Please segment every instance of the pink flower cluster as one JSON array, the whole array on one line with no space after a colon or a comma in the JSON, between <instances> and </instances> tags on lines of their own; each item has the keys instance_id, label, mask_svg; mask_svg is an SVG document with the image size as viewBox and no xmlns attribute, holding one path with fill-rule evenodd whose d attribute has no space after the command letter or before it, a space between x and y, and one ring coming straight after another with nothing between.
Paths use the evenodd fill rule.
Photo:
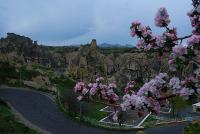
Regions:
<instances>
[{"instance_id":1,"label":"pink flower cluster","mask_svg":"<svg viewBox=\"0 0 200 134\"><path fill-rule=\"evenodd\" d=\"M114 91L117 87L116 83L104 84L102 83L104 79L103 77L98 77L95 82L96 83L89 83L88 85L83 82L79 82L75 85L74 90L76 92L80 93L80 96L78 98L79 101L83 99L85 97L91 96L92 97L97 97L102 100L105 101L109 101L107 102L113 103L117 102L119 99L119 97Z\"/></svg>"},{"instance_id":2,"label":"pink flower cluster","mask_svg":"<svg viewBox=\"0 0 200 134\"><path fill-rule=\"evenodd\" d=\"M163 41L164 40L167 42L169 43L167 44L171 43L173 47L174 45L172 44L177 44L178 43L177 38L177 32L176 28L171 28L173 29L169 29L163 33L163 39L164 37ZM172 46L167 46L167 47L171 47Z\"/></svg>"},{"instance_id":3,"label":"pink flower cluster","mask_svg":"<svg viewBox=\"0 0 200 134\"><path fill-rule=\"evenodd\" d=\"M159 27L164 27L168 26L168 25L170 22L169 15L166 9L167 8L163 8L163 7L159 9L156 15L155 20L155 25Z\"/></svg>"},{"instance_id":4,"label":"pink flower cluster","mask_svg":"<svg viewBox=\"0 0 200 134\"><path fill-rule=\"evenodd\" d=\"M79 82L75 85L74 90L76 92L83 92L81 93L85 94L90 90L86 89L88 88L86 84L83 82Z\"/></svg>"},{"instance_id":5,"label":"pink flower cluster","mask_svg":"<svg viewBox=\"0 0 200 134\"><path fill-rule=\"evenodd\" d=\"M123 103L121 105L122 110L125 111L132 109L132 108L137 109L141 109L145 107L144 103L143 102L145 101L145 97L143 96L139 96L135 94L129 95L131 94L127 94L123 96Z\"/></svg>"},{"instance_id":6,"label":"pink flower cluster","mask_svg":"<svg viewBox=\"0 0 200 134\"><path fill-rule=\"evenodd\" d=\"M96 82L100 82L104 80L104 78L102 77L97 77Z\"/></svg>"},{"instance_id":7,"label":"pink flower cluster","mask_svg":"<svg viewBox=\"0 0 200 134\"><path fill-rule=\"evenodd\" d=\"M137 21L133 21L135 22L132 22L131 28L129 29L131 29L130 33L132 37L134 37L142 32L141 31L140 29L142 29L141 23Z\"/></svg>"},{"instance_id":8,"label":"pink flower cluster","mask_svg":"<svg viewBox=\"0 0 200 134\"><path fill-rule=\"evenodd\" d=\"M160 110L160 106L159 102L155 99L151 97L143 96L142 96L135 94L129 95L131 94L127 94L123 96L123 103L121 103L121 107L123 111L125 111L133 109L139 111L141 112L139 113L145 113L147 109L148 110L154 113L158 114Z\"/></svg>"},{"instance_id":9,"label":"pink flower cluster","mask_svg":"<svg viewBox=\"0 0 200 134\"><path fill-rule=\"evenodd\" d=\"M180 83L181 83L180 79L177 77L172 77L169 82L169 87L173 90L173 94L176 94L177 93L177 89L178 91L181 87Z\"/></svg>"},{"instance_id":10,"label":"pink flower cluster","mask_svg":"<svg viewBox=\"0 0 200 134\"><path fill-rule=\"evenodd\" d=\"M143 26L137 21L136 21L132 23L131 28L131 35L132 37L136 36L140 39L136 45L137 48L140 49L149 50L153 48L154 49L156 49L162 46L163 46L164 41L163 41L161 37L157 37L153 35L151 28L147 26Z\"/></svg>"},{"instance_id":11,"label":"pink flower cluster","mask_svg":"<svg viewBox=\"0 0 200 134\"><path fill-rule=\"evenodd\" d=\"M136 82L134 81L130 81L125 88L124 91L125 94L134 93L134 88L136 84Z\"/></svg>"},{"instance_id":12,"label":"pink flower cluster","mask_svg":"<svg viewBox=\"0 0 200 134\"><path fill-rule=\"evenodd\" d=\"M194 93L194 90L193 89L189 89L189 88L184 87L180 90L179 94L182 98L186 100L190 98L188 97Z\"/></svg>"},{"instance_id":13,"label":"pink flower cluster","mask_svg":"<svg viewBox=\"0 0 200 134\"><path fill-rule=\"evenodd\" d=\"M114 103L118 101L119 100L119 96L114 92L114 89L116 89L116 84L114 83L109 84L108 86L106 85L104 85L100 83L99 87L100 97L101 100L107 101L111 103Z\"/></svg>"},{"instance_id":14,"label":"pink flower cluster","mask_svg":"<svg viewBox=\"0 0 200 134\"><path fill-rule=\"evenodd\" d=\"M177 45L172 48L172 53L170 54L170 58L168 62L169 68L171 71L177 71L177 64L180 64L180 62L183 63L187 61L185 60L187 60L185 56L187 56L188 52L188 47L186 46L181 45Z\"/></svg>"},{"instance_id":15,"label":"pink flower cluster","mask_svg":"<svg viewBox=\"0 0 200 134\"><path fill-rule=\"evenodd\" d=\"M200 2L194 5L194 9L187 14L190 18L192 25L195 29L193 32L192 36L187 36L182 38L178 38L176 28L171 29L167 27L170 22L168 14L166 8L160 8L157 13L155 18L155 22L156 26L161 27L166 27L166 31L164 32L162 36L158 37L154 36L150 28L142 26L141 23L137 22L132 23L131 30L133 38L136 34L139 40L136 46L140 49L147 50L153 49L157 49L161 52L166 52L162 50L171 51L172 49L172 53L170 55L168 63L170 71L180 71L180 68L184 68L184 66L192 62L194 65L193 71L195 71L188 76L185 76L181 79L177 76L167 80L166 77L162 77L158 76L150 81L144 84L137 93L134 92L126 94L124 97L124 103L122 103L122 108L125 110L134 108L135 106L133 102L136 102L142 99L142 103L146 106L148 102L147 99L152 98L157 102L155 98L163 96L162 90L166 88L170 88L172 93L180 96L184 98L184 99L188 99L190 95L194 94L194 92L200 94L200 83L199 85L200 77L200 45L199 47L200 41ZM182 43L182 40L188 38L187 45L177 45L179 42ZM152 108L147 108L150 109Z\"/></svg>"},{"instance_id":16,"label":"pink flower cluster","mask_svg":"<svg viewBox=\"0 0 200 134\"><path fill-rule=\"evenodd\" d=\"M193 35L189 38L188 38L187 42L188 46L193 48L194 46L199 44L200 42L200 35L194 35L196 34Z\"/></svg>"},{"instance_id":17,"label":"pink flower cluster","mask_svg":"<svg viewBox=\"0 0 200 134\"><path fill-rule=\"evenodd\" d=\"M136 45L137 48L141 50L146 50L163 48L166 44L167 45L171 43L173 46L178 43L177 39L177 35L176 28L172 28L172 29L167 28L167 31L162 34L164 35L160 36L157 36L153 35L151 28L148 26L142 26L140 22L136 21L134 22L133 22L130 29L131 29L131 36L133 37L137 36L139 39L138 43ZM156 21L156 25L160 27L167 27L170 21L169 18L169 16L166 9L164 8L160 8L157 13L155 20ZM165 46L168 47L172 47L170 46Z\"/></svg>"},{"instance_id":18,"label":"pink flower cluster","mask_svg":"<svg viewBox=\"0 0 200 134\"><path fill-rule=\"evenodd\" d=\"M86 84L83 82L79 82L75 85L74 90L74 92L77 93L77 92L83 94L83 95L77 97L77 98L80 102L84 97L83 96L87 94L89 91L87 84Z\"/></svg>"},{"instance_id":19,"label":"pink flower cluster","mask_svg":"<svg viewBox=\"0 0 200 134\"><path fill-rule=\"evenodd\" d=\"M157 98L161 96L161 88L163 88L166 83L165 79L168 77L166 73L161 73L149 82L144 84L139 90L137 93L133 92L131 93L133 94L127 94L123 96L123 102L121 105L122 110L124 111L132 109L136 109L142 111L144 111L141 109L148 109L153 112L158 113L159 113L160 109L160 105L158 101L157 102Z\"/></svg>"},{"instance_id":20,"label":"pink flower cluster","mask_svg":"<svg viewBox=\"0 0 200 134\"><path fill-rule=\"evenodd\" d=\"M137 93L137 95L141 96L154 97L154 98L162 96L161 95L161 91L160 89L164 87L166 83L166 80L165 79L169 76L165 73L160 73L160 74L155 77L155 78L148 82L143 85Z\"/></svg>"},{"instance_id":21,"label":"pink flower cluster","mask_svg":"<svg viewBox=\"0 0 200 134\"><path fill-rule=\"evenodd\" d=\"M130 30L131 28L131 36L133 37L138 36L140 39L141 37L151 39L153 37L151 28L147 26L146 28L146 26L142 26L140 22L136 21L135 20L132 24Z\"/></svg>"},{"instance_id":22,"label":"pink flower cluster","mask_svg":"<svg viewBox=\"0 0 200 134\"><path fill-rule=\"evenodd\" d=\"M191 76L187 78L186 79L181 81L178 77L174 77L170 79L169 84L169 88L172 89L172 93L178 95L184 99L187 100L191 94L192 95L194 93L194 89L192 89L186 86L190 86L193 82L194 83L198 81L193 77Z\"/></svg>"},{"instance_id":23,"label":"pink flower cluster","mask_svg":"<svg viewBox=\"0 0 200 134\"><path fill-rule=\"evenodd\" d=\"M186 46L181 45L177 45L173 47L172 50L173 53L178 56L182 56L187 54L188 53L187 48Z\"/></svg>"},{"instance_id":24,"label":"pink flower cluster","mask_svg":"<svg viewBox=\"0 0 200 134\"><path fill-rule=\"evenodd\" d=\"M200 25L200 13L195 9L194 9L190 11L186 14L190 17L190 20L193 28L194 27L199 27Z\"/></svg>"}]
</instances>

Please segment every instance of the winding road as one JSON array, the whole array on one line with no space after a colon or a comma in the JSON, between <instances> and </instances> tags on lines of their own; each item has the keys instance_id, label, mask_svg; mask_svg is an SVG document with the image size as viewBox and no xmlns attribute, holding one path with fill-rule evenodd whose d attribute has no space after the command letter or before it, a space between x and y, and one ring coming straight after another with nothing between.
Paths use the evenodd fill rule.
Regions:
<instances>
[{"instance_id":1,"label":"winding road","mask_svg":"<svg viewBox=\"0 0 200 134\"><path fill-rule=\"evenodd\" d=\"M21 90L13 88L1 88L0 91L0 97L4 99L7 102L18 112L26 119L33 124L46 131L52 134L124 134L122 133L129 134L136 134L136 132L134 131L123 132L117 131L111 131L103 129L90 127L66 118L63 113L59 111L55 102L47 96L37 92L30 90ZM161 127L151 128L145 130L146 134L182 134L183 130L183 128L188 124L186 123L182 123L180 124L170 125Z\"/></svg>"}]
</instances>

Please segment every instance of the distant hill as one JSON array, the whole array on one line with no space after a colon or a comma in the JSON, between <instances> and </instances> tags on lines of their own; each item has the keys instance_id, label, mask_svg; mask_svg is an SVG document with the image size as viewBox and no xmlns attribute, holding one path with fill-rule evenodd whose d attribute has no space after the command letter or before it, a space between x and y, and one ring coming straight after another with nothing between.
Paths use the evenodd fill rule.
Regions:
<instances>
[{"instance_id":1,"label":"distant hill","mask_svg":"<svg viewBox=\"0 0 200 134\"><path fill-rule=\"evenodd\" d=\"M104 43L97 45L102 48L132 48L136 46L129 44L122 45L124 44L111 44L107 43Z\"/></svg>"}]
</instances>

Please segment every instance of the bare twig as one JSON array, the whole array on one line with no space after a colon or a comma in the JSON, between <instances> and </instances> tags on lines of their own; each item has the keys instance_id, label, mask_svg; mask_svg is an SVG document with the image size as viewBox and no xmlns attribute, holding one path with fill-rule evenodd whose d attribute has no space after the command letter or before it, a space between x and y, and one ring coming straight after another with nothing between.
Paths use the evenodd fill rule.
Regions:
<instances>
[{"instance_id":1,"label":"bare twig","mask_svg":"<svg viewBox=\"0 0 200 134\"><path fill-rule=\"evenodd\" d=\"M189 35L175 39L174 41L181 40L182 43L182 40L186 39L192 36L192 35L193 34Z\"/></svg>"}]
</instances>

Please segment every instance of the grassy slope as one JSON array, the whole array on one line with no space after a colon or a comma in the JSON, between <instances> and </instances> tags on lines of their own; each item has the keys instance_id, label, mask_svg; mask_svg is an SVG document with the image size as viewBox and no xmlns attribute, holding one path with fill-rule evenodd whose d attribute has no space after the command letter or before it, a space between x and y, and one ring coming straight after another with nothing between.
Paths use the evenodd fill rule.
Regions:
<instances>
[{"instance_id":1,"label":"grassy slope","mask_svg":"<svg viewBox=\"0 0 200 134\"><path fill-rule=\"evenodd\" d=\"M184 131L184 134L200 134L200 121L196 122L195 122L186 127Z\"/></svg>"},{"instance_id":2,"label":"grassy slope","mask_svg":"<svg viewBox=\"0 0 200 134\"><path fill-rule=\"evenodd\" d=\"M11 112L11 111L7 105L1 100L0 101L0 133L3 134L36 134L38 133L33 130L27 127L21 123L17 122L14 116Z\"/></svg>"}]
</instances>

